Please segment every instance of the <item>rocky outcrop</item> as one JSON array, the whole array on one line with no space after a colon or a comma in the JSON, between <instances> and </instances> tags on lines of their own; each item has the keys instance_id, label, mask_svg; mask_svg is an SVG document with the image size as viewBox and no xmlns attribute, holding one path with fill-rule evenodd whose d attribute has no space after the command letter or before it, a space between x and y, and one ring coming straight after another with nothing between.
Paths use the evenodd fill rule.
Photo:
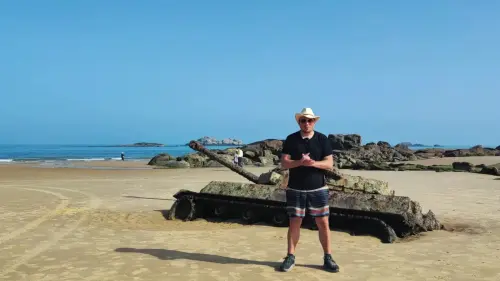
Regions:
<instances>
[{"instance_id":1,"label":"rocky outcrop","mask_svg":"<svg viewBox=\"0 0 500 281\"><path fill-rule=\"evenodd\" d=\"M486 148L480 145L477 145L467 149L447 149L449 150L443 149L433 148L418 150L413 153L420 159L430 158L437 157L435 158L448 157L458 157L481 156L500 156L500 148Z\"/></svg>"},{"instance_id":2,"label":"rocky outcrop","mask_svg":"<svg viewBox=\"0 0 500 281\"><path fill-rule=\"evenodd\" d=\"M387 142L380 141L376 143L369 143L362 146L355 147L348 150L333 150L336 167L343 168L349 168L362 169L370 165L387 162L408 161L416 160L420 159L414 154L414 152L404 145L398 145L393 147Z\"/></svg>"},{"instance_id":3,"label":"rocky outcrop","mask_svg":"<svg viewBox=\"0 0 500 281\"><path fill-rule=\"evenodd\" d=\"M170 160L164 163L159 167L166 168L190 168L190 164L187 162L183 160L179 161L175 160Z\"/></svg>"},{"instance_id":4,"label":"rocky outcrop","mask_svg":"<svg viewBox=\"0 0 500 281\"><path fill-rule=\"evenodd\" d=\"M483 174L493 175L498 176L500 176L500 163L492 165L487 166L485 165L477 165L475 168L476 172Z\"/></svg>"},{"instance_id":5,"label":"rocky outcrop","mask_svg":"<svg viewBox=\"0 0 500 281\"><path fill-rule=\"evenodd\" d=\"M167 162L171 160L175 160L175 158L170 155L166 153L162 153L153 157L148 163L148 165L162 166L166 164Z\"/></svg>"},{"instance_id":6,"label":"rocky outcrop","mask_svg":"<svg viewBox=\"0 0 500 281\"><path fill-rule=\"evenodd\" d=\"M361 167L356 165L350 169L359 170L373 170L394 171L434 171L438 172L453 171L452 165L425 165L417 164L403 163L405 162L399 163L387 163L374 162L370 163L365 163L366 165Z\"/></svg>"},{"instance_id":7,"label":"rocky outcrop","mask_svg":"<svg viewBox=\"0 0 500 281\"><path fill-rule=\"evenodd\" d=\"M272 139L252 143L241 147L240 148L244 153L243 162L244 166L272 166L279 163L279 156L281 152L283 141ZM218 167L223 167L223 165L211 159L205 154L198 152L194 152L178 157L174 158L165 154L156 155L147 165L154 165L161 166L163 165L161 161L165 162L174 159L178 161L185 161L193 168ZM224 158L232 163L237 148L229 148L225 149L210 149L211 151Z\"/></svg>"},{"instance_id":8,"label":"rocky outcrop","mask_svg":"<svg viewBox=\"0 0 500 281\"><path fill-rule=\"evenodd\" d=\"M157 155L151 159L148 163L148 164L157 168L191 168L190 163L187 162L181 159L178 159L166 153L162 153L162 154Z\"/></svg>"},{"instance_id":9,"label":"rocky outcrop","mask_svg":"<svg viewBox=\"0 0 500 281\"><path fill-rule=\"evenodd\" d=\"M242 147L243 154L245 158L251 161L251 163L255 164L259 166L274 165L278 164L281 154L283 144L283 140L271 139L266 139L266 140L255 142Z\"/></svg>"},{"instance_id":10,"label":"rocky outcrop","mask_svg":"<svg viewBox=\"0 0 500 281\"><path fill-rule=\"evenodd\" d=\"M355 148L361 146L361 136L357 134L346 134L348 135L340 134L329 134L328 137L329 140L333 150L347 150Z\"/></svg>"},{"instance_id":11,"label":"rocky outcrop","mask_svg":"<svg viewBox=\"0 0 500 281\"><path fill-rule=\"evenodd\" d=\"M500 164L488 165L481 164L477 165L467 162L454 162L450 165L424 165L420 164L400 163L371 163L361 169L366 170L376 170L399 171L424 171L447 172L467 172L484 174L495 175L500 175Z\"/></svg>"},{"instance_id":12,"label":"rocky outcrop","mask_svg":"<svg viewBox=\"0 0 500 281\"><path fill-rule=\"evenodd\" d=\"M500 146L496 148L486 148L479 145L466 149L455 149L449 150L438 148L430 148L413 150L408 147L409 143L402 143L392 146L387 142L383 141L368 143L362 146L362 137L357 134L329 134L328 138L332 147L336 167L344 169L385 170L428 170L443 171L464 169L463 167L455 169L450 165L446 166L435 166L409 165L403 166L395 163L424 159L448 157L491 156L500 156ZM283 140L277 139L267 139L240 146L244 154L243 163L246 166L270 166L279 164L283 145ZM221 167L221 164L198 152L194 152L177 158L178 161L185 161L190 164L190 167ZM207 146L223 143L240 143L240 141L224 141L220 142L212 138L205 137L198 140L202 145ZM232 162L235 151L235 147L222 150L212 150Z\"/></svg>"},{"instance_id":13,"label":"rocky outcrop","mask_svg":"<svg viewBox=\"0 0 500 281\"><path fill-rule=\"evenodd\" d=\"M428 148L430 149L423 149L415 151L414 150L414 154L417 158L418 159L422 159L439 158L443 157L443 155L445 151L444 149L432 148Z\"/></svg>"},{"instance_id":14,"label":"rocky outcrop","mask_svg":"<svg viewBox=\"0 0 500 281\"><path fill-rule=\"evenodd\" d=\"M436 148L432 148L417 150L411 150L404 144L399 144L393 147L387 142L380 141L376 143L369 143L362 146L355 147L347 150L334 150L335 162L339 168L350 169L359 169L382 170L387 169L388 163L395 162L400 162L434 158L451 157L488 156L500 156L500 150L491 148L485 148L479 145L466 149L459 149L449 150Z\"/></svg>"},{"instance_id":15,"label":"rocky outcrop","mask_svg":"<svg viewBox=\"0 0 500 281\"><path fill-rule=\"evenodd\" d=\"M452 165L453 169L459 171L464 171L471 172L473 170L474 166L474 165L468 162L453 162Z\"/></svg>"},{"instance_id":16,"label":"rocky outcrop","mask_svg":"<svg viewBox=\"0 0 500 281\"><path fill-rule=\"evenodd\" d=\"M476 145L476 146L466 149L447 150L443 152L443 157L459 157L478 156L500 156L500 150L491 148L484 148L484 147L480 145Z\"/></svg>"},{"instance_id":17,"label":"rocky outcrop","mask_svg":"<svg viewBox=\"0 0 500 281\"><path fill-rule=\"evenodd\" d=\"M238 146L243 145L243 142L242 141L237 139L227 138L220 140L218 140L215 138L207 136L205 136L197 140L200 143L205 146L217 145L224 146L228 146L233 145Z\"/></svg>"}]
</instances>

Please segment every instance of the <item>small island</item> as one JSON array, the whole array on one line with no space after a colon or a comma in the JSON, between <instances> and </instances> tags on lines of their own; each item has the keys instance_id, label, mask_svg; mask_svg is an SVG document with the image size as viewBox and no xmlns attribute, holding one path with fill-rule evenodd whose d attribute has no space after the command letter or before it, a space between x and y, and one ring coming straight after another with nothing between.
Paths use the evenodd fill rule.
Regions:
<instances>
[{"instance_id":1,"label":"small island","mask_svg":"<svg viewBox=\"0 0 500 281\"><path fill-rule=\"evenodd\" d=\"M166 145L159 143L142 142L138 142L138 143L131 144L117 145L120 147L163 147Z\"/></svg>"},{"instance_id":2,"label":"small island","mask_svg":"<svg viewBox=\"0 0 500 281\"><path fill-rule=\"evenodd\" d=\"M231 138L227 138L220 140L215 139L217 138L206 136L203 137L195 140L205 146L239 146L243 145L243 141L241 140ZM189 145L188 143L185 145Z\"/></svg>"},{"instance_id":3,"label":"small island","mask_svg":"<svg viewBox=\"0 0 500 281\"><path fill-rule=\"evenodd\" d=\"M427 145L419 143L403 142L402 142L399 144L404 146L411 147L430 147L432 146L431 145ZM435 144L431 147L437 147L442 147L442 146L438 144Z\"/></svg>"}]
</instances>

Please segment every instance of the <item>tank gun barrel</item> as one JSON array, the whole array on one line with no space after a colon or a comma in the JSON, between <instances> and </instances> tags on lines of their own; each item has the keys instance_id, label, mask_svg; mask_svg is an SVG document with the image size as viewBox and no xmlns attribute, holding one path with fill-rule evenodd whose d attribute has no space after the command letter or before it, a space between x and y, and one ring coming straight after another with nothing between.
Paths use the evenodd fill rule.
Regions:
<instances>
[{"instance_id":1,"label":"tank gun barrel","mask_svg":"<svg viewBox=\"0 0 500 281\"><path fill-rule=\"evenodd\" d=\"M325 172L326 176L335 180L343 179L344 177L338 170L332 167L332 169L330 170L325 170Z\"/></svg>"},{"instance_id":2,"label":"tank gun barrel","mask_svg":"<svg viewBox=\"0 0 500 281\"><path fill-rule=\"evenodd\" d=\"M246 170L239 166L234 164L226 159L207 149L200 143L196 141L192 140L189 144L189 147L208 156L211 159L221 164L242 176L254 183L258 183L259 177L252 173Z\"/></svg>"}]
</instances>

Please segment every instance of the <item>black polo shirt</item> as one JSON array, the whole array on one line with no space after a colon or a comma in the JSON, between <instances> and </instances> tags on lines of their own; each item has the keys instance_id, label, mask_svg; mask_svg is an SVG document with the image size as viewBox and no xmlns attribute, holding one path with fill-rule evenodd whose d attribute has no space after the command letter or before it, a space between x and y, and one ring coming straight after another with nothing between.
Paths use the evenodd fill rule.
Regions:
<instances>
[{"instance_id":1,"label":"black polo shirt","mask_svg":"<svg viewBox=\"0 0 500 281\"><path fill-rule=\"evenodd\" d=\"M332 149L329 139L323 134L316 131L311 139L303 139L299 131L298 131L287 136L286 140L284 141L282 153L290 155L292 160L300 160L303 154L309 153L310 158L316 161L321 161L327 156L332 154ZM322 169L311 167L300 166L295 168L289 169L289 174L288 187L299 190L310 190L319 188L325 186L326 182L325 175L325 171Z\"/></svg>"}]
</instances>

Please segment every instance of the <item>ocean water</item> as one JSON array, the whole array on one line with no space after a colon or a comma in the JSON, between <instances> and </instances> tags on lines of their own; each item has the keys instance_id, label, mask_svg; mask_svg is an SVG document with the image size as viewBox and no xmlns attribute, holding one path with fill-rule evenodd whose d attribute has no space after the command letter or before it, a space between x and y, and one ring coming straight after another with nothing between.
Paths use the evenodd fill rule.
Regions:
<instances>
[{"instance_id":1,"label":"ocean water","mask_svg":"<svg viewBox=\"0 0 500 281\"><path fill-rule=\"evenodd\" d=\"M120 154L124 152L126 160L130 161L139 160L148 160L160 153L167 153L176 157L190 153L197 152L186 146L147 147L120 147L87 145L0 145L0 164L6 163L25 162L33 162L76 161L93 161L112 160L121 161ZM473 147L469 146L452 145L450 146L437 147L443 149L460 149ZM208 149L225 149L235 146L207 146ZM415 150L430 148L434 148L431 146L425 146L423 147L409 147Z\"/></svg>"},{"instance_id":2,"label":"ocean water","mask_svg":"<svg viewBox=\"0 0 500 281\"><path fill-rule=\"evenodd\" d=\"M86 145L0 145L0 163L22 162L57 161L91 161L114 160L121 161L121 153L125 153L125 160L148 160L160 153L165 153L177 157L190 153L197 152L188 146L147 147L121 147ZM207 146L207 149L224 149L235 146Z\"/></svg>"}]
</instances>

